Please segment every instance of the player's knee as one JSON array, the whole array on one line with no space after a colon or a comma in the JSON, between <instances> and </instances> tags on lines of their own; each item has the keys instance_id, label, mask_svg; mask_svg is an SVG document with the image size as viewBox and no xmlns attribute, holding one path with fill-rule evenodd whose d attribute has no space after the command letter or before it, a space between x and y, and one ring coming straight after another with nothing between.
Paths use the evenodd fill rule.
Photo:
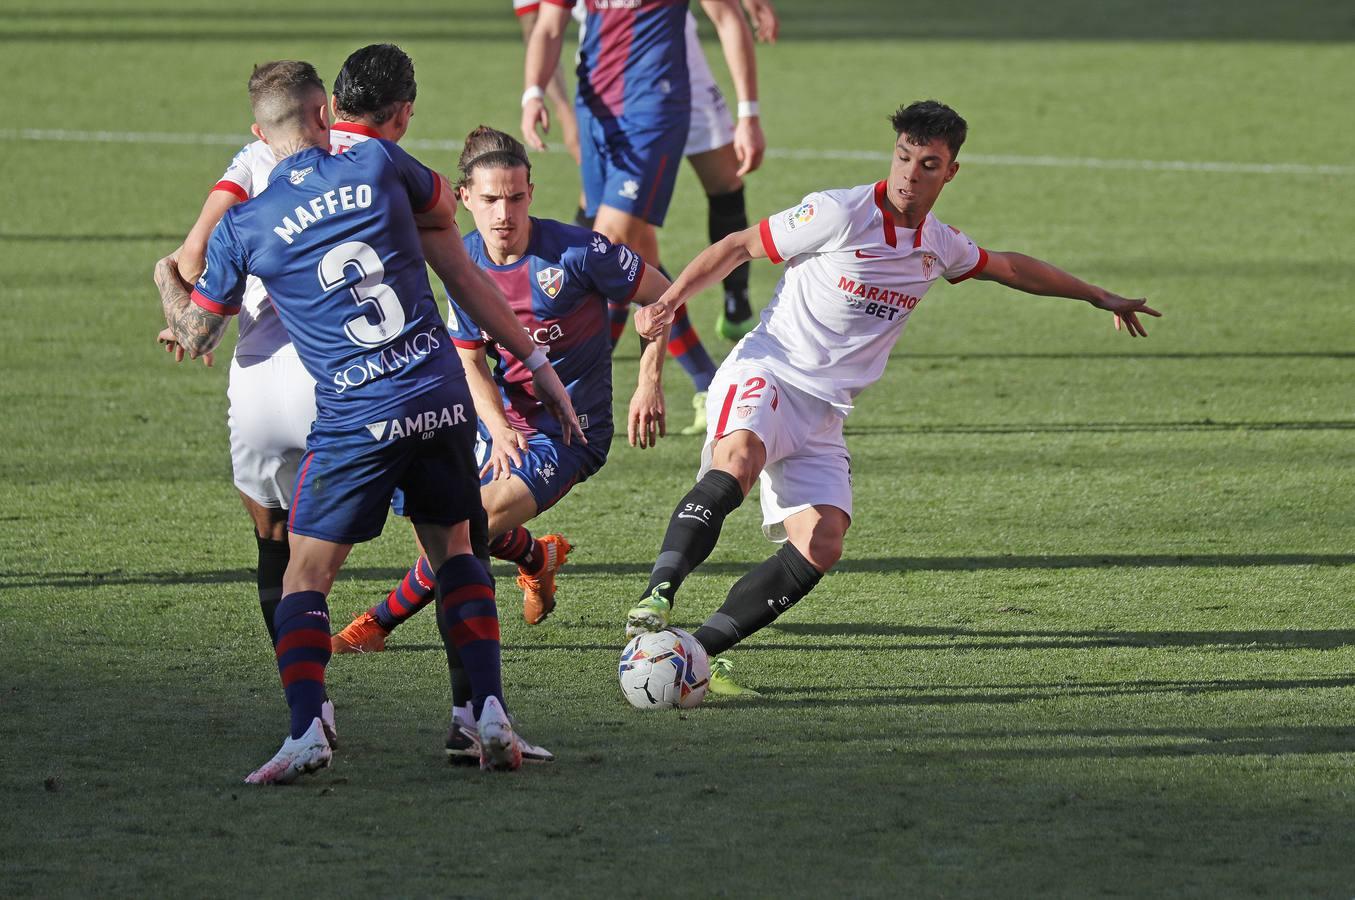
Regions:
<instances>
[{"instance_id":1,"label":"player's knee","mask_svg":"<svg viewBox=\"0 0 1355 900\"><path fill-rule=\"evenodd\" d=\"M722 439L716 446L712 467L728 473L738 481L746 497L765 465L766 451L760 440L749 432L736 432L736 435Z\"/></svg>"},{"instance_id":2,"label":"player's knee","mask_svg":"<svg viewBox=\"0 0 1355 900\"><path fill-rule=\"evenodd\" d=\"M807 531L792 535L792 542L810 564L821 572L826 573L840 560L843 550L845 534L850 524L850 519L843 511L829 507L816 508L819 513L817 519Z\"/></svg>"}]
</instances>

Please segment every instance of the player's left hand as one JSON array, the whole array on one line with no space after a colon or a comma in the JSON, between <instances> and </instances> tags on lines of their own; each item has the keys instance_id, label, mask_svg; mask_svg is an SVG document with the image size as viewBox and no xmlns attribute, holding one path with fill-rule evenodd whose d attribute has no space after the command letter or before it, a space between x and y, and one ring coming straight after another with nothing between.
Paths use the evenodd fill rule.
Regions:
<instances>
[{"instance_id":1,"label":"player's left hand","mask_svg":"<svg viewBox=\"0 0 1355 900\"><path fill-rule=\"evenodd\" d=\"M184 348L178 343L172 330L167 327L159 332L157 339L167 353L173 353L176 362L182 362L186 355ZM210 367L214 366L214 355L211 351L201 356L204 366Z\"/></svg>"},{"instance_id":2,"label":"player's left hand","mask_svg":"<svg viewBox=\"0 0 1355 900\"><path fill-rule=\"evenodd\" d=\"M628 420L628 438L630 446L642 449L655 446L660 436L666 436L666 413L663 393L660 385L646 378L642 377L630 401Z\"/></svg>"},{"instance_id":3,"label":"player's left hand","mask_svg":"<svg viewBox=\"0 0 1355 900\"><path fill-rule=\"evenodd\" d=\"M736 175L742 177L760 168L766 148L766 142L758 117L742 117L737 120L735 129L734 148L740 166Z\"/></svg>"},{"instance_id":4,"label":"player's left hand","mask_svg":"<svg viewBox=\"0 0 1355 900\"><path fill-rule=\"evenodd\" d=\"M1160 318L1162 313L1148 306L1145 298L1130 299L1108 292L1103 292L1102 296L1090 302L1096 307L1114 313L1114 326L1117 331L1126 330L1131 337L1146 336L1146 330L1137 315L1142 314Z\"/></svg>"}]
</instances>

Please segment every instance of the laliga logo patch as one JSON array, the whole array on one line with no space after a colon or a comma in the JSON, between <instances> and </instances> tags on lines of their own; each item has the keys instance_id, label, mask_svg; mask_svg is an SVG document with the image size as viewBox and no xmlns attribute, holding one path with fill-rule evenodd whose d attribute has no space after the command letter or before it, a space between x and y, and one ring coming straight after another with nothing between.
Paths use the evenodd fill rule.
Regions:
<instances>
[{"instance_id":1,"label":"laliga logo patch","mask_svg":"<svg viewBox=\"0 0 1355 900\"><path fill-rule=\"evenodd\" d=\"M536 278L539 288L550 298L555 298L561 290L563 282L563 270L557 267L549 267L536 272Z\"/></svg>"},{"instance_id":2,"label":"laliga logo patch","mask_svg":"<svg viewBox=\"0 0 1355 900\"><path fill-rule=\"evenodd\" d=\"M938 261L938 257L930 253L924 253L922 260L924 278L931 278L933 268Z\"/></svg>"},{"instance_id":3,"label":"laliga logo patch","mask_svg":"<svg viewBox=\"0 0 1355 900\"><path fill-rule=\"evenodd\" d=\"M787 216L787 229L792 231L801 226L806 225L813 220L816 213L816 209L815 204L811 201L807 201Z\"/></svg>"},{"instance_id":4,"label":"laliga logo patch","mask_svg":"<svg viewBox=\"0 0 1355 900\"><path fill-rule=\"evenodd\" d=\"M299 170L292 170L289 174L288 179L291 184L295 185L299 185L304 181L305 177L314 171L314 167L312 166Z\"/></svg>"}]
</instances>

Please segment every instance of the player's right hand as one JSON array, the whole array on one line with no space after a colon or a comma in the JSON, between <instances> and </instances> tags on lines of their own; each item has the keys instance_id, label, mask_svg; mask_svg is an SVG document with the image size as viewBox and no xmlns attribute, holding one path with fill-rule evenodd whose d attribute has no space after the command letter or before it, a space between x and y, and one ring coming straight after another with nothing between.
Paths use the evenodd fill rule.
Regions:
<instances>
[{"instance_id":1,"label":"player's right hand","mask_svg":"<svg viewBox=\"0 0 1355 900\"><path fill-rule=\"evenodd\" d=\"M512 465L522 467L522 453L528 449L527 437L505 423L501 426L489 426L492 443L489 459L479 472L482 478L490 472L492 480L506 479L512 476Z\"/></svg>"},{"instance_id":2,"label":"player's right hand","mask_svg":"<svg viewBox=\"0 0 1355 900\"><path fill-rule=\"evenodd\" d=\"M581 444L587 445L587 440L581 429L568 392L551 364L547 362L533 372L533 380L534 394L552 416L561 423L563 441L567 446L576 440Z\"/></svg>"},{"instance_id":3,"label":"player's right hand","mask_svg":"<svg viewBox=\"0 0 1355 900\"><path fill-rule=\"evenodd\" d=\"M535 150L546 151L546 145L536 130L539 124L541 129L541 134L548 134L550 126L550 116L543 100L538 98L525 101L522 111L521 130L527 145Z\"/></svg>"},{"instance_id":4,"label":"player's right hand","mask_svg":"<svg viewBox=\"0 0 1355 900\"><path fill-rule=\"evenodd\" d=\"M1146 298L1125 298L1107 291L1099 298L1091 302L1096 307L1113 313L1115 330L1126 330L1131 337L1146 336L1146 330L1138 318L1138 313L1160 318L1162 313L1146 305Z\"/></svg>"},{"instance_id":5,"label":"player's right hand","mask_svg":"<svg viewBox=\"0 0 1355 900\"><path fill-rule=\"evenodd\" d=\"M185 349L178 343L172 330L167 327L158 334L157 339L167 353L173 353L176 362L182 362L186 355ZM206 352L202 357L204 365L210 367L214 366L214 356L213 352Z\"/></svg>"}]
</instances>

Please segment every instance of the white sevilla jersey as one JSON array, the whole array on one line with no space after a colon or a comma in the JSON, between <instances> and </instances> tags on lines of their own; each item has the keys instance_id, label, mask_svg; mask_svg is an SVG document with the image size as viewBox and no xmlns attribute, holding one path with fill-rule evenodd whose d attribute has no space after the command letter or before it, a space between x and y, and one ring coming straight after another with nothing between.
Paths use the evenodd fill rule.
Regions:
<instances>
[{"instance_id":1,"label":"white sevilla jersey","mask_svg":"<svg viewBox=\"0 0 1355 900\"><path fill-rule=\"evenodd\" d=\"M774 263L788 262L759 323L733 350L729 359L765 364L798 388L832 404L841 415L851 412L855 395L878 379L911 313L937 277L959 282L984 270L987 254L964 234L928 215L918 230L897 227L885 207L885 181L876 184L811 193L797 206L765 218L759 226L763 248Z\"/></svg>"},{"instance_id":2,"label":"white sevilla jersey","mask_svg":"<svg viewBox=\"0 0 1355 900\"><path fill-rule=\"evenodd\" d=\"M296 352L259 279L251 275L247 279L239 320L239 332L235 353L236 358L268 358L281 354L296 356ZM269 176L276 164L272 151L263 141L255 141L240 150L213 189L231 192L244 201L255 196L267 187ZM340 153L369 138L379 136L375 131L362 125L349 122L337 122L330 132L331 153Z\"/></svg>"}]
</instances>

